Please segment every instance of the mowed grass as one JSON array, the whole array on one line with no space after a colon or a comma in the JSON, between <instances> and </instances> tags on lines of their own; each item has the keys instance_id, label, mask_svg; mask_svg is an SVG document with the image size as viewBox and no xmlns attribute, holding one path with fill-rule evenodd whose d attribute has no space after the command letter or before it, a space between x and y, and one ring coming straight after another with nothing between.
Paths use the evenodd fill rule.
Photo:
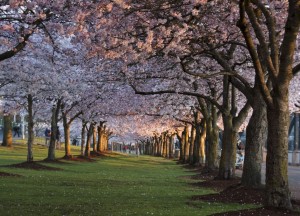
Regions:
<instances>
[{"instance_id":1,"label":"mowed grass","mask_svg":"<svg viewBox=\"0 0 300 216\"><path fill-rule=\"evenodd\" d=\"M108 157L97 158L95 162L67 162L63 164L51 164L45 163L45 165L62 168L62 171L41 171L7 167L2 166L26 161L26 146L22 144L15 144L13 148L0 147L0 171L22 175L22 177L0 177L0 215L42 215L117 215L209 215L214 213L256 207L252 205L243 206L239 204L226 204L191 201L191 196L212 193L214 192L209 189L192 187L189 183L193 181L181 177L194 174L178 165L174 161L161 158L146 156L137 157L119 154L113 154ZM34 160L41 160L46 158L47 150L44 146L34 145ZM57 157L63 157L63 150L56 152ZM79 154L79 149L73 148L73 154Z\"/></svg>"}]
</instances>

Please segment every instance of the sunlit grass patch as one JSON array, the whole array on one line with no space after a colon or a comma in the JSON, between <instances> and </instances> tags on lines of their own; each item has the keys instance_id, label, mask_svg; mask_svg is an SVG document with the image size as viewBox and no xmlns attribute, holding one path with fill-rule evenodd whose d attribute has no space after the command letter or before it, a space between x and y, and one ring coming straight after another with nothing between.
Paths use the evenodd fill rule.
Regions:
<instances>
[{"instance_id":1,"label":"sunlit grass patch","mask_svg":"<svg viewBox=\"0 0 300 216\"><path fill-rule=\"evenodd\" d=\"M144 156L137 157L119 154L104 157L95 158L96 162L86 162L66 161L66 163L53 164L45 163L46 165L64 169L57 171L32 170L6 167L0 167L0 171L19 174L24 177L10 177L0 178L0 203L1 215L100 215L206 215L219 212L254 207L250 205L245 206L238 204L220 204L196 201L189 199L194 195L214 193L211 189L192 187L190 183L196 181L182 178L181 176L194 174L185 170L174 161L156 157ZM26 145L17 143L12 149L0 147L0 165L5 165L26 161ZM44 146L34 145L34 156L37 161L46 158L47 150ZM63 157L63 149L56 152L57 157ZM79 154L79 147L72 149L75 154Z\"/></svg>"}]
</instances>

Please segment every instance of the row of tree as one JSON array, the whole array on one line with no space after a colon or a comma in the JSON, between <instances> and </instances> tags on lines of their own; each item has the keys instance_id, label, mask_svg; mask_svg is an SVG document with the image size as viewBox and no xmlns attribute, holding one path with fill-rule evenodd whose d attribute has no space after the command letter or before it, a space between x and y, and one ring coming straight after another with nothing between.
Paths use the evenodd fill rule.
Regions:
<instances>
[{"instance_id":1,"label":"row of tree","mask_svg":"<svg viewBox=\"0 0 300 216\"><path fill-rule=\"evenodd\" d=\"M67 122L73 119L77 114L90 123L107 120L110 128L118 126L119 134L140 138L156 132L160 134L167 130L171 131L175 124L171 117L191 122L194 129L184 129L181 148L182 161L190 161L190 152L196 152L194 141L189 145L186 137L190 130L194 131L191 139L201 140L205 134L208 144L207 162L212 170L218 165L214 161L218 136L218 124L224 130L221 160L219 166L219 178L228 179L234 177L237 132L247 124L247 138L243 182L249 186L260 185L261 157L261 147L267 142L266 190L267 196L266 205L287 208L291 208L290 193L288 186L287 167L287 157L289 114L300 81L296 76L300 69L299 58L300 0L276 1L259 0L165 1L158 0L124 1L53 1L46 3L42 0L26 1L5 1L0 3L1 41L1 87L7 91L3 93L8 101L12 98L18 104L26 104L30 120L36 115L31 106L48 108L48 113L52 112L51 126L55 132L61 105L68 116ZM166 155L168 151L167 136L164 135L153 143L165 143L160 147L151 147L156 154ZM143 95L157 95L143 98L132 95L133 91L128 89L127 83L133 88L135 93ZM121 124L124 116L132 116L130 123ZM191 107L200 112L201 117L195 117ZM53 144L51 150L48 157L53 159ZM29 121L29 128L33 127L34 123ZM292 77L296 77L296 81L292 82ZM250 112L251 118L246 120ZM32 138L28 142L30 146Z\"/></svg>"}]
</instances>

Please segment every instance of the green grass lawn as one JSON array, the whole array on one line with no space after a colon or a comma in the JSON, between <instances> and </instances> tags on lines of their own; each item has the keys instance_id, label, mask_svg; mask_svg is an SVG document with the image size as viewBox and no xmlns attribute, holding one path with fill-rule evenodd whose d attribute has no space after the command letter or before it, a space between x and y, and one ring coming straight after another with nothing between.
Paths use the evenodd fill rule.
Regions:
<instances>
[{"instance_id":1,"label":"green grass lawn","mask_svg":"<svg viewBox=\"0 0 300 216\"><path fill-rule=\"evenodd\" d=\"M44 164L64 169L60 171L42 171L5 167L1 166L26 161L26 146L22 144L15 144L13 148L0 147L0 166L0 171L22 175L22 177L0 177L0 215L42 215L117 215L178 215L182 216L189 215L208 215L214 213L253 207L254 205L226 204L191 201L190 196L212 193L210 189L192 187L189 183L195 181L179 177L194 174L178 165L174 161L161 158L146 156L134 157L136 156L119 155L97 158L95 162L68 162L64 164ZM40 160L46 158L47 150L44 146L34 145L34 160ZM63 156L63 151L56 151L57 158ZM73 149L73 154L79 154L79 149Z\"/></svg>"}]
</instances>

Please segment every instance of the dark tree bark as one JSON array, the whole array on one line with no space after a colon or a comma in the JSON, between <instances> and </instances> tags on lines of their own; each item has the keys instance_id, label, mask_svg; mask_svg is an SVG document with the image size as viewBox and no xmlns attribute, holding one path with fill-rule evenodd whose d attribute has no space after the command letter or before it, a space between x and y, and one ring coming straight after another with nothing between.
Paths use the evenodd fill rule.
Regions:
<instances>
[{"instance_id":1,"label":"dark tree bark","mask_svg":"<svg viewBox=\"0 0 300 216\"><path fill-rule=\"evenodd\" d=\"M103 135L104 123L105 123L104 121L100 121L100 123L98 127L97 128L98 134L97 147L96 151L97 149L97 152L101 152L101 148L103 140Z\"/></svg>"},{"instance_id":2,"label":"dark tree bark","mask_svg":"<svg viewBox=\"0 0 300 216\"><path fill-rule=\"evenodd\" d=\"M222 116L224 128L222 143L222 149L218 178L221 179L231 179L235 177L235 168L238 131L240 127L244 121L250 108L248 101L237 115L236 100L236 92L235 87L230 85L230 78L225 74L223 81L223 109Z\"/></svg>"},{"instance_id":3,"label":"dark tree bark","mask_svg":"<svg viewBox=\"0 0 300 216\"><path fill-rule=\"evenodd\" d=\"M261 185L261 163L263 162L262 157L262 146L266 143L267 133L267 124L266 105L258 88L256 88L255 96L252 104L253 112L247 127L246 132L246 137L245 156L243 169L242 180L242 185L248 187L257 187Z\"/></svg>"},{"instance_id":4,"label":"dark tree bark","mask_svg":"<svg viewBox=\"0 0 300 216\"><path fill-rule=\"evenodd\" d=\"M268 128L267 149L266 172L266 187L267 197L266 202L268 206L276 206L280 207L291 208L291 197L289 188L288 183L288 147L288 131L289 115L288 96L284 98L278 97L274 102L276 103L274 108L267 108ZM288 92L288 88L285 88L286 92ZM274 92L278 91L274 88Z\"/></svg>"},{"instance_id":5,"label":"dark tree bark","mask_svg":"<svg viewBox=\"0 0 300 216\"><path fill-rule=\"evenodd\" d=\"M194 161L194 148L195 142L196 130L194 124L191 129L191 136L189 150L189 164L191 164L192 165L196 163L196 161Z\"/></svg>"},{"instance_id":6,"label":"dark tree bark","mask_svg":"<svg viewBox=\"0 0 300 216\"><path fill-rule=\"evenodd\" d=\"M61 105L61 99L58 99L56 103L57 104L52 107L51 125L51 131L50 142L48 150L48 156L46 159L46 160L53 161L55 160L55 153L56 141L57 127L59 112Z\"/></svg>"},{"instance_id":7,"label":"dark tree bark","mask_svg":"<svg viewBox=\"0 0 300 216\"><path fill-rule=\"evenodd\" d=\"M190 134L189 127L187 126L185 127L184 138L183 136L184 142L184 158L183 163L188 163L189 159L189 144L190 146L189 137L189 132Z\"/></svg>"},{"instance_id":8,"label":"dark tree bark","mask_svg":"<svg viewBox=\"0 0 300 216\"><path fill-rule=\"evenodd\" d=\"M173 134L169 136L169 158L174 158L174 142L175 134Z\"/></svg>"},{"instance_id":9,"label":"dark tree bark","mask_svg":"<svg viewBox=\"0 0 300 216\"><path fill-rule=\"evenodd\" d=\"M93 129L93 152L96 152L97 150L97 137L96 139L97 135L97 129L96 124L95 122Z\"/></svg>"},{"instance_id":10,"label":"dark tree bark","mask_svg":"<svg viewBox=\"0 0 300 216\"><path fill-rule=\"evenodd\" d=\"M206 131L206 122L204 121L203 120L200 124L201 131L200 133L199 148L198 152L199 158L199 164L204 166L206 157L205 150L206 134L207 134ZM213 148L212 151L214 151Z\"/></svg>"},{"instance_id":11,"label":"dark tree bark","mask_svg":"<svg viewBox=\"0 0 300 216\"><path fill-rule=\"evenodd\" d=\"M182 132L176 131L176 135L179 142L179 150L180 148L179 157L179 161L183 161L183 153L184 145L184 141L183 136L184 138L184 132L180 133Z\"/></svg>"},{"instance_id":12,"label":"dark tree bark","mask_svg":"<svg viewBox=\"0 0 300 216\"><path fill-rule=\"evenodd\" d=\"M201 131L201 127L199 123L197 121L195 128L195 136L193 152L193 161L195 165L200 165L200 153L199 155L200 149L200 141Z\"/></svg>"},{"instance_id":13,"label":"dark tree bark","mask_svg":"<svg viewBox=\"0 0 300 216\"><path fill-rule=\"evenodd\" d=\"M94 123L90 123L90 124L87 134L86 139L85 154L84 152L85 157L90 157L90 149L91 141L93 133L94 127Z\"/></svg>"},{"instance_id":14,"label":"dark tree bark","mask_svg":"<svg viewBox=\"0 0 300 216\"><path fill-rule=\"evenodd\" d=\"M217 153L219 140L218 141L219 130L217 124L217 117L218 119L217 111L216 107L208 101L198 97L198 101L201 109L200 109L204 117L205 124L206 126L206 134L205 136L207 145L207 149L205 149L206 154L206 158L205 169L209 172L216 170L218 167ZM211 88L212 95L214 98L216 93L214 88ZM204 136L203 131L201 128L201 135Z\"/></svg>"},{"instance_id":15,"label":"dark tree bark","mask_svg":"<svg viewBox=\"0 0 300 216\"><path fill-rule=\"evenodd\" d=\"M11 147L12 145L13 138L12 129L12 118L11 114L7 114L5 113L3 117L3 125L4 123L3 132L3 139L2 146L4 146Z\"/></svg>"},{"instance_id":16,"label":"dark tree bark","mask_svg":"<svg viewBox=\"0 0 300 216\"><path fill-rule=\"evenodd\" d=\"M84 147L86 139L86 128L87 122L83 119L82 118L82 122L81 135L81 156L84 156Z\"/></svg>"},{"instance_id":17,"label":"dark tree bark","mask_svg":"<svg viewBox=\"0 0 300 216\"><path fill-rule=\"evenodd\" d=\"M27 149L27 162L32 162L33 160L33 153L32 149L34 140L34 131L33 108L33 98L31 94L30 93L27 97L28 109L28 132Z\"/></svg>"},{"instance_id":18,"label":"dark tree bark","mask_svg":"<svg viewBox=\"0 0 300 216\"><path fill-rule=\"evenodd\" d=\"M65 147L65 154L64 158L72 158L70 143L70 128L71 124L68 123L67 117L63 115L63 123L64 131Z\"/></svg>"},{"instance_id":19,"label":"dark tree bark","mask_svg":"<svg viewBox=\"0 0 300 216\"><path fill-rule=\"evenodd\" d=\"M289 85L293 75L293 64L295 52L297 36L300 28L300 0L289 0L288 16L286 20L283 40L280 40L276 32L276 17L268 11L264 4L257 1L241 0L239 5L240 9L240 18L238 26L242 32L254 65L255 71L259 81L260 89L267 106L268 131L267 146L266 177L266 205L274 207L286 208L288 209L292 207L290 197L290 192L288 186L288 178L287 174L288 166L287 162L288 156L288 142L289 104ZM254 12L255 8L259 8L268 22L263 23L265 26L258 22ZM251 34L250 26L254 30L255 38ZM267 37L260 32L266 29ZM258 49L255 43L256 38L260 45ZM270 80L266 83L266 72Z\"/></svg>"}]
</instances>

